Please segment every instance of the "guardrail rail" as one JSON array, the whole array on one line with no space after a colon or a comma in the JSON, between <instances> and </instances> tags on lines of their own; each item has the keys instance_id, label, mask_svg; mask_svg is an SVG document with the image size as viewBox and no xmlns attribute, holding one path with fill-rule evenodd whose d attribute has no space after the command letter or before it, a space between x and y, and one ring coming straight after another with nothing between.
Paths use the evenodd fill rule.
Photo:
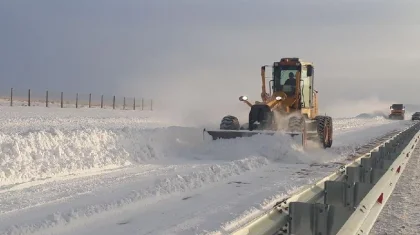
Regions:
<instances>
[{"instance_id":1,"label":"guardrail rail","mask_svg":"<svg viewBox=\"0 0 420 235\"><path fill-rule=\"evenodd\" d=\"M349 163L330 175L313 184L309 185L288 198L279 202L270 210L261 216L235 231L231 234L238 235L284 235L288 234L299 235L331 235L335 234L342 235L361 235L369 233L377 218L392 192L410 157L420 137L420 123L417 122L366 154Z\"/></svg>"}]
</instances>

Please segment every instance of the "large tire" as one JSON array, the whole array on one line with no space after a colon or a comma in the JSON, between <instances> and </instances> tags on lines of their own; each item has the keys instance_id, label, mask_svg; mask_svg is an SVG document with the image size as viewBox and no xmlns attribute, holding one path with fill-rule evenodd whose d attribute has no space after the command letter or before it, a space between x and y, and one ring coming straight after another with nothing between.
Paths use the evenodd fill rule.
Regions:
<instances>
[{"instance_id":1,"label":"large tire","mask_svg":"<svg viewBox=\"0 0 420 235\"><path fill-rule=\"evenodd\" d=\"M333 140L332 135L333 137L333 127L332 118L328 116L317 116L315 119L317 123L317 131L320 143L322 144L323 148L329 148L332 146Z\"/></svg>"},{"instance_id":2,"label":"large tire","mask_svg":"<svg viewBox=\"0 0 420 235\"><path fill-rule=\"evenodd\" d=\"M240 125L238 120L235 116L229 115L226 116L222 118L224 119L221 120L220 127L221 130L238 130L240 129Z\"/></svg>"},{"instance_id":3,"label":"large tire","mask_svg":"<svg viewBox=\"0 0 420 235\"><path fill-rule=\"evenodd\" d=\"M288 129L288 131L295 132L302 132L304 130L305 126L305 119L302 117L298 117L294 116L289 118Z\"/></svg>"},{"instance_id":4,"label":"large tire","mask_svg":"<svg viewBox=\"0 0 420 235\"><path fill-rule=\"evenodd\" d=\"M329 126L329 133L330 131L329 136L330 138L329 139L327 147L330 148L332 147L333 139L333 122L332 117L327 116L330 128Z\"/></svg>"},{"instance_id":5,"label":"large tire","mask_svg":"<svg viewBox=\"0 0 420 235\"><path fill-rule=\"evenodd\" d=\"M302 143L304 148L306 147L307 139L306 125L305 118L302 116L298 117L294 116L290 118L289 117L288 130L288 131L293 132L297 132L302 133Z\"/></svg>"}]
</instances>

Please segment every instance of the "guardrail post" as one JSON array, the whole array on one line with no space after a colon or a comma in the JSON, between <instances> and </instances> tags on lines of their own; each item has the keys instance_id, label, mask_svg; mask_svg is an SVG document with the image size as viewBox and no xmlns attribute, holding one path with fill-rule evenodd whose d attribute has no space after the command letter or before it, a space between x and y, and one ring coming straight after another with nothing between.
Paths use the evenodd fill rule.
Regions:
<instances>
[{"instance_id":1,"label":"guardrail post","mask_svg":"<svg viewBox=\"0 0 420 235\"><path fill-rule=\"evenodd\" d=\"M325 235L335 234L341 227L349 216L351 215L352 211L347 208L341 206L337 206L318 203L291 202L289 208L289 216L290 224L288 227L288 234L299 234L316 235L320 234Z\"/></svg>"},{"instance_id":2,"label":"guardrail post","mask_svg":"<svg viewBox=\"0 0 420 235\"><path fill-rule=\"evenodd\" d=\"M89 108L91 108L91 102L92 94L90 92L89 97Z\"/></svg>"},{"instance_id":3,"label":"guardrail post","mask_svg":"<svg viewBox=\"0 0 420 235\"><path fill-rule=\"evenodd\" d=\"M48 94L48 89L46 92L46 107L50 107L49 106L48 102L49 103L48 97L49 99Z\"/></svg>"}]
</instances>

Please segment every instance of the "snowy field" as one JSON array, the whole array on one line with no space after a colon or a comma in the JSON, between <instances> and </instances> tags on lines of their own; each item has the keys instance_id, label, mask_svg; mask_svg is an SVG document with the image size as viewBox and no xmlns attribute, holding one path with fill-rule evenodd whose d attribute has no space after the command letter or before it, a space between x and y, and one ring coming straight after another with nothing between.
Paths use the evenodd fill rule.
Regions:
<instances>
[{"instance_id":1,"label":"snowy field","mask_svg":"<svg viewBox=\"0 0 420 235\"><path fill-rule=\"evenodd\" d=\"M1 107L0 120L0 234L220 234L229 232L268 209L276 202L302 186L328 175L344 162L348 161L348 157L366 150L392 134L407 128L411 121L393 121L380 118L352 119L334 119L334 138L333 148L325 150L315 149L311 152L305 152L286 136L255 136L251 138L212 141L208 138L203 139L202 128L184 127L169 115L160 112L89 109L67 109L35 107Z\"/></svg>"}]
</instances>

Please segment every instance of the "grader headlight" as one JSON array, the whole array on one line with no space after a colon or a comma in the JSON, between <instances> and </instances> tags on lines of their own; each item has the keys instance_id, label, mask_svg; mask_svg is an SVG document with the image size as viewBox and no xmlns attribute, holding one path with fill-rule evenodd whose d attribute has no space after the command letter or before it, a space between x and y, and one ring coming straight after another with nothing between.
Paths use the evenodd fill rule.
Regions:
<instances>
[{"instance_id":1,"label":"grader headlight","mask_svg":"<svg viewBox=\"0 0 420 235\"><path fill-rule=\"evenodd\" d=\"M244 101L248 100L248 97L246 96L240 96L239 99L240 101Z\"/></svg>"}]
</instances>

